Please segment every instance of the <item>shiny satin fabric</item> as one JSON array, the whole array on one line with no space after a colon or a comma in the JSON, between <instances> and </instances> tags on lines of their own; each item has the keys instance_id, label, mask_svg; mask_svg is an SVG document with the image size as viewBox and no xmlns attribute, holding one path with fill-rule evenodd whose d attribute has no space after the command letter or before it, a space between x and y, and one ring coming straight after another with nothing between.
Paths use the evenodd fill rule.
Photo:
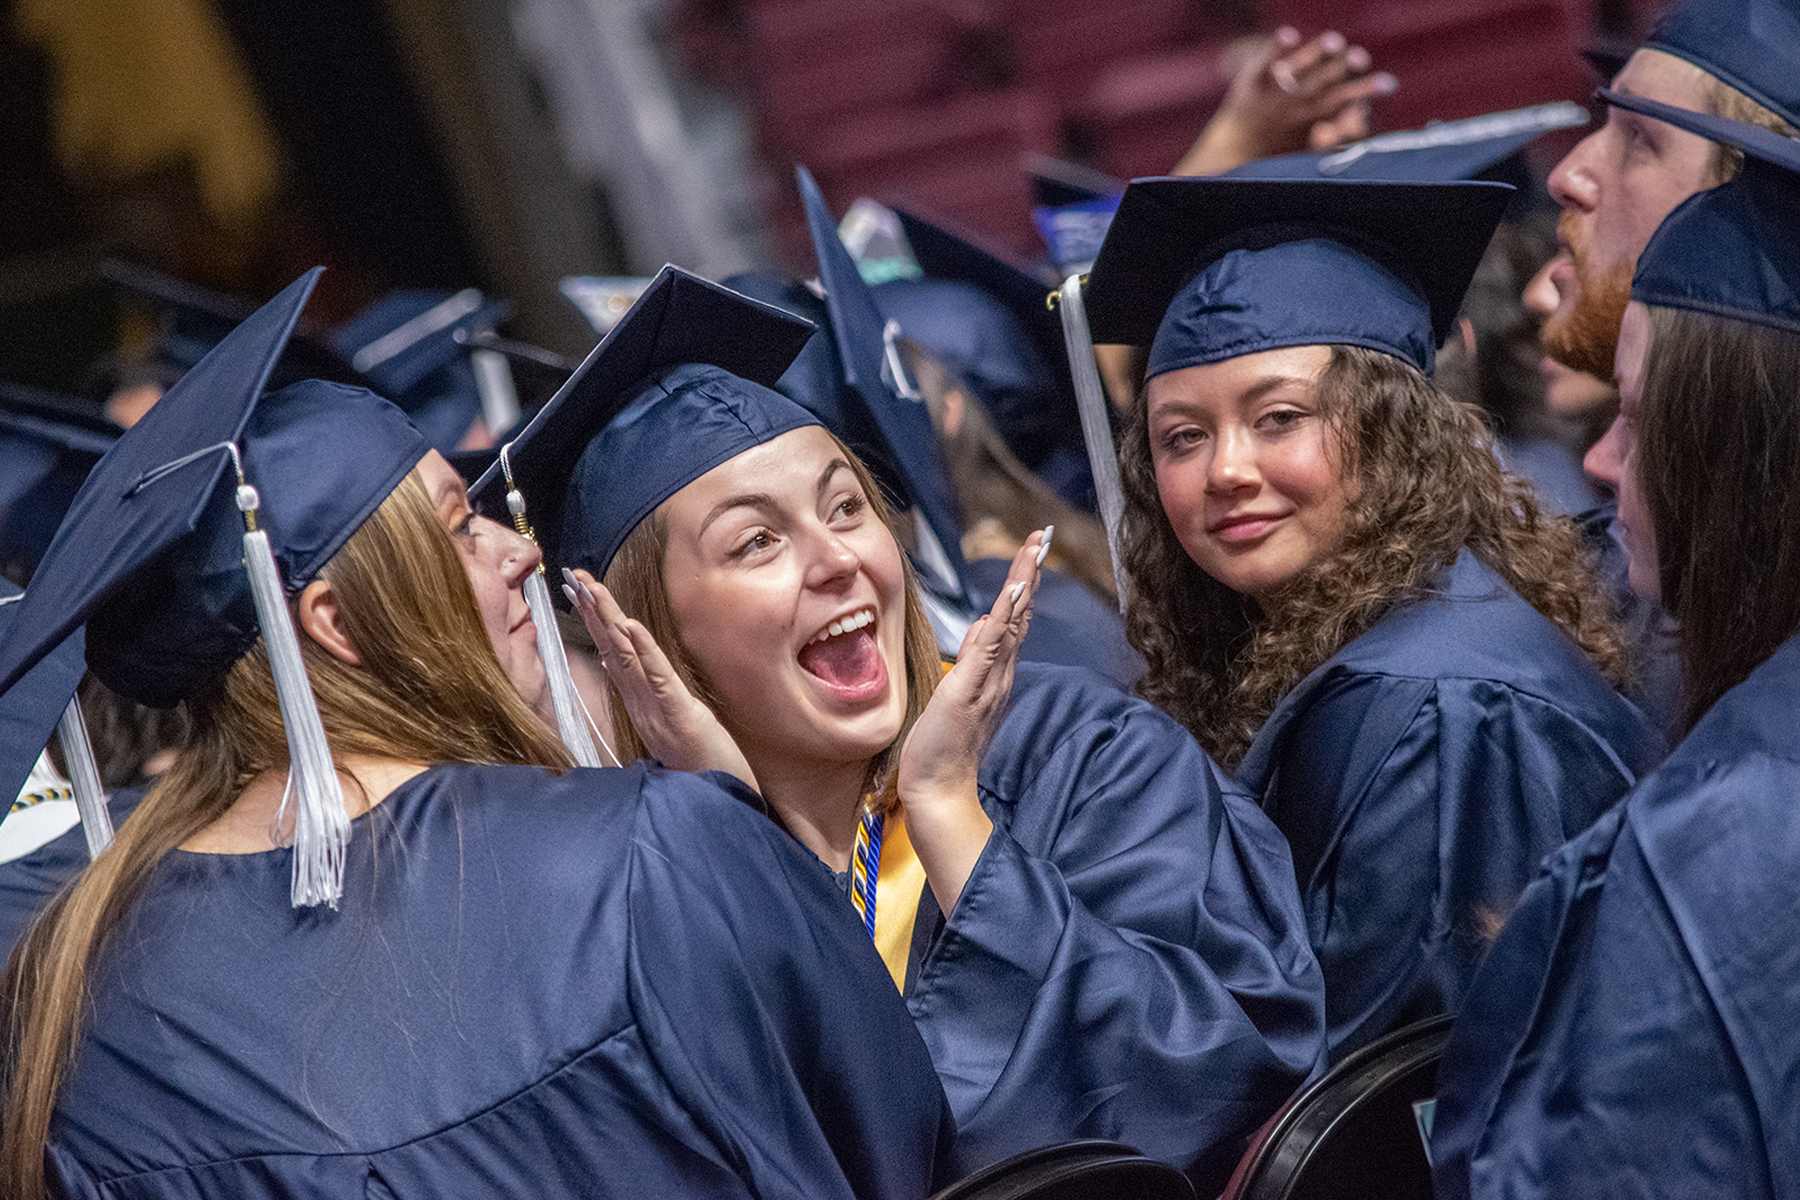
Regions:
<instances>
[{"instance_id":1,"label":"shiny satin fabric","mask_svg":"<svg viewBox=\"0 0 1800 1200\"><path fill-rule=\"evenodd\" d=\"M891 979L823 868L757 813L702 778L637 767L602 771L453 766L436 768L405 784L356 824L340 912L289 908L287 850L236 856L174 853L160 865L96 964L93 1014L54 1116L49 1162L56 1196L924 1196L940 1185L952 1134L942 1093Z\"/></svg>"},{"instance_id":2,"label":"shiny satin fabric","mask_svg":"<svg viewBox=\"0 0 1800 1200\"><path fill-rule=\"evenodd\" d=\"M917 962L907 999L958 1118L960 1168L966 1172L1040 1145L1089 1136L1117 1140L1187 1169L1207 1195L1217 1193L1247 1136L1322 1062L1322 984L1307 940L1286 846L1269 820L1229 785L1193 739L1164 713L1084 671L1024 662L1018 666L1010 709L982 761L980 798L995 827L946 925L927 896L920 923L936 933Z\"/></svg>"},{"instance_id":3,"label":"shiny satin fabric","mask_svg":"<svg viewBox=\"0 0 1800 1200\"><path fill-rule=\"evenodd\" d=\"M1291 844L1310 935L1324 974L1332 1061L1407 1023L1456 1010L1492 936L1546 856L1594 821L1664 755L1664 741L1635 708L1613 692L1575 644L1465 550L1428 597L1403 605L1301 682L1279 705L1253 742L1235 778L1262 801Z\"/></svg>"},{"instance_id":4,"label":"shiny satin fabric","mask_svg":"<svg viewBox=\"0 0 1800 1200\"><path fill-rule=\"evenodd\" d=\"M1789 642L1709 711L1666 762L1588 832L1563 850L1532 885L1477 978L1442 1059L1434 1142L1438 1196L1726 1196L1750 1198L1800 1195L1800 943L1793 937L1800 858L1800 726L1800 638Z\"/></svg>"},{"instance_id":5,"label":"shiny satin fabric","mask_svg":"<svg viewBox=\"0 0 1800 1200\"><path fill-rule=\"evenodd\" d=\"M1126 639L1123 621L1116 607L1098 597L1075 578L1045 566L1041 571L1029 624L1020 649L1020 660L1084 668L1100 675L1122 690L1129 691L1143 674L1146 665ZM989 609L1006 583L1010 560L984 558L967 560L966 578L980 608Z\"/></svg>"}]
</instances>

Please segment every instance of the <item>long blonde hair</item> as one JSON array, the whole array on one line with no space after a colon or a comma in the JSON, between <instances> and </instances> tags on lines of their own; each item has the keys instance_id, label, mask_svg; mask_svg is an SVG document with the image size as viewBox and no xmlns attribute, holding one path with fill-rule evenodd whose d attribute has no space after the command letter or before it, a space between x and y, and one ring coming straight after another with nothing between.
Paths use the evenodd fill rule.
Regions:
<instances>
[{"instance_id":1,"label":"long blonde hair","mask_svg":"<svg viewBox=\"0 0 1800 1200\"><path fill-rule=\"evenodd\" d=\"M666 574L667 528L660 511L649 516L628 535L607 570L603 582L626 613L644 624L690 691L730 728L732 716L720 706L717 692L685 646L668 593ZM889 767L895 753L928 701L941 675L941 659L910 562L902 555L905 578L905 674L907 698L901 730L893 743L873 760L865 790L875 811L889 811L899 803ZM848 462L877 519L899 541L891 511L866 464L833 435L839 454ZM647 756L647 749L631 722L621 694L608 682L622 762Z\"/></svg>"},{"instance_id":2,"label":"long blonde hair","mask_svg":"<svg viewBox=\"0 0 1800 1200\"><path fill-rule=\"evenodd\" d=\"M520 698L500 665L482 625L468 577L415 469L320 572L339 596L342 627L362 662L348 665L304 637L301 646L322 720L335 754L362 754L402 761L532 764L560 769L571 764L566 752ZM191 701L194 735L169 771L152 788L110 848L57 895L14 950L0 997L0 1029L4 1029L4 1131L0 1135L0 1193L22 1200L44 1195L44 1153L58 1088L81 1039L89 975L96 956L162 858L222 816L254 777L287 764L287 744L266 653L260 640L216 685Z\"/></svg>"}]
</instances>

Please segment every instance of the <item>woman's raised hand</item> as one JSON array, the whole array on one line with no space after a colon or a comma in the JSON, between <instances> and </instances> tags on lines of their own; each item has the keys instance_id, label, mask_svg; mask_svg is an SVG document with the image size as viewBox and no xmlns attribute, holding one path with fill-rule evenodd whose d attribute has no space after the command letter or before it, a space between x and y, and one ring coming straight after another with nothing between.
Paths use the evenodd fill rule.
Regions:
<instances>
[{"instance_id":1,"label":"woman's raised hand","mask_svg":"<svg viewBox=\"0 0 1800 1200\"><path fill-rule=\"evenodd\" d=\"M1026 630L1042 562L1049 548L1053 527L1030 536L1014 557L1007 579L989 613L972 625L962 642L955 666L945 675L906 738L898 760L896 782L909 835L943 911L951 912L993 828L980 806L976 784L981 756L1006 711L1021 642Z\"/></svg>"},{"instance_id":2,"label":"woman's raised hand","mask_svg":"<svg viewBox=\"0 0 1800 1200\"><path fill-rule=\"evenodd\" d=\"M691 693L644 624L626 615L610 592L587 572L565 570L564 591L585 624L600 653L601 666L619 692L632 723L649 753L668 768L686 771L718 770L728 772L756 790L759 786L746 758L712 711Z\"/></svg>"}]
</instances>

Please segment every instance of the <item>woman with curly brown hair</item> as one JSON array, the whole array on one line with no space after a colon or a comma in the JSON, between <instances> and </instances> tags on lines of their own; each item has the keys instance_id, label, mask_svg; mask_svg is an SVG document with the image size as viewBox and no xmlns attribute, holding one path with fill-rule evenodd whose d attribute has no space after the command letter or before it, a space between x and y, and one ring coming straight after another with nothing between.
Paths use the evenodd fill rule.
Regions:
<instances>
[{"instance_id":1,"label":"woman with curly brown hair","mask_svg":"<svg viewBox=\"0 0 1800 1200\"><path fill-rule=\"evenodd\" d=\"M1498 185L1164 180L1133 184L1092 275L1089 303L1096 341L1149 342L1148 380L1124 431L1122 552L1131 594L1127 633L1150 667L1139 691L1175 715L1266 807L1291 842L1313 945L1324 971L1333 1059L1403 1024L1455 1009L1491 935L1542 858L1595 819L1661 756L1660 738L1612 688L1624 676L1619 643L1570 523L1540 511L1528 487L1502 473L1477 410L1447 398L1426 375L1509 190Z\"/></svg>"}]
</instances>

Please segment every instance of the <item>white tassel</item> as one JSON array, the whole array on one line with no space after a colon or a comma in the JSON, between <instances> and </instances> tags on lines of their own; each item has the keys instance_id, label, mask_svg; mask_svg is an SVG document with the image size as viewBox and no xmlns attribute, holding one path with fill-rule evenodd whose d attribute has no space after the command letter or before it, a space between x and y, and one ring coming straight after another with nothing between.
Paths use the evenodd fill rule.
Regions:
<instances>
[{"instance_id":1,"label":"white tassel","mask_svg":"<svg viewBox=\"0 0 1800 1200\"><path fill-rule=\"evenodd\" d=\"M588 728L585 712L571 674L541 563L526 579L523 590L530 610L560 738L579 766L598 767L602 765ZM526 500L514 484L510 464L511 443L500 451L499 459L508 487L506 502L516 530L528 540L536 540L526 519Z\"/></svg>"},{"instance_id":2,"label":"white tassel","mask_svg":"<svg viewBox=\"0 0 1800 1200\"><path fill-rule=\"evenodd\" d=\"M545 579L540 569L531 573L524 584L524 591L536 629L538 647L544 666L560 737L580 767L599 767L601 763L586 723L582 706L572 678Z\"/></svg>"},{"instance_id":3,"label":"white tassel","mask_svg":"<svg viewBox=\"0 0 1800 1200\"><path fill-rule=\"evenodd\" d=\"M110 845L114 838L114 830L84 717L78 700L71 698L58 725L58 736L68 768L70 781L91 861Z\"/></svg>"},{"instance_id":4,"label":"white tassel","mask_svg":"<svg viewBox=\"0 0 1800 1200\"><path fill-rule=\"evenodd\" d=\"M1123 614L1129 602L1119 543L1124 504L1117 457L1110 426L1108 402L1094 357L1094 349L1086 316L1081 275L1070 275L1059 292L1060 315L1087 453L1096 489L1098 505L1111 554L1119 607Z\"/></svg>"},{"instance_id":5,"label":"white tassel","mask_svg":"<svg viewBox=\"0 0 1800 1200\"><path fill-rule=\"evenodd\" d=\"M291 799L295 804L291 901L295 908L324 903L335 909L342 893L350 823L335 765L316 705L267 534L255 527L255 512L259 502L255 488L240 483L236 499L249 527L244 537L244 558L276 688L290 754L289 777L275 821L278 844Z\"/></svg>"}]
</instances>

